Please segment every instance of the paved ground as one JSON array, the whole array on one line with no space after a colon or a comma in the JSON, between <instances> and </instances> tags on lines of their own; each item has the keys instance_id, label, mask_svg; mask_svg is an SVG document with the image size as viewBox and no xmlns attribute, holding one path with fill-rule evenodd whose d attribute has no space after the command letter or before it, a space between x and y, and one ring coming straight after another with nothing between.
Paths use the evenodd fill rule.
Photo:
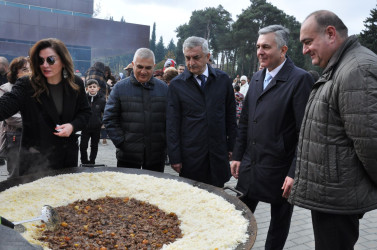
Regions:
<instances>
[{"instance_id":1,"label":"paved ground","mask_svg":"<svg viewBox=\"0 0 377 250\"><path fill-rule=\"evenodd\" d=\"M284 249L296 250L314 249L314 240L310 212L307 210L295 206L292 220L290 232ZM356 246L355 247L356 250L362 250L377 249L377 210L375 210L366 214L360 222L360 236ZM269 225L270 217L270 212L269 205L265 203L260 203L256 210L255 215L258 227L257 238L255 243L253 249L261 250L264 249L264 244ZM114 145L108 139L108 145L105 146L100 143L98 156L96 162L98 164L105 164L108 166L116 166L115 151ZM0 181L5 180L7 176L6 166L0 166ZM176 175L176 173L167 165L164 172ZM226 185L232 186L236 186L236 181L233 177Z\"/></svg>"}]
</instances>

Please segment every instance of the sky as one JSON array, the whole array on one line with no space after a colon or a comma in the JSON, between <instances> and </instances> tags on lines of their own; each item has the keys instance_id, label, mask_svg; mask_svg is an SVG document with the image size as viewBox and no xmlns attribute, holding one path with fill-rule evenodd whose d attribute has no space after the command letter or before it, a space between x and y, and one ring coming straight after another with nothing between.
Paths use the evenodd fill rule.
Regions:
<instances>
[{"instance_id":1,"label":"sky","mask_svg":"<svg viewBox=\"0 0 377 250\"><path fill-rule=\"evenodd\" d=\"M111 15L115 21L120 21L122 15L126 22L145 25L150 25L150 31L152 33L153 23L156 22L156 40L158 42L161 35L166 47L172 38L176 44L177 40L175 30L178 26L189 22L191 15L194 10L202 10L208 7L217 7L221 4L223 8L232 14L232 18L235 22L239 14L251 4L249 0L183 0L179 1L149 0L94 0L94 8L99 2L101 7L101 13L95 18L108 19ZM377 6L377 0L316 0L312 1L304 0L272 0L267 1L287 14L295 17L297 21L302 22L308 14L316 10L325 9L332 11L338 15L349 29L349 35L358 34L365 28L363 23L367 17L371 16L370 11Z\"/></svg>"}]
</instances>

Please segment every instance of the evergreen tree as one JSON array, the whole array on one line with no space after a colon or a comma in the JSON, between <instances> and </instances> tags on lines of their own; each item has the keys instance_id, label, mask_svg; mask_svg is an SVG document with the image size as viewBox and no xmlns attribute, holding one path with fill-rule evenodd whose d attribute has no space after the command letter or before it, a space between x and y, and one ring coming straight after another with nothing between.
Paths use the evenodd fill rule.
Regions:
<instances>
[{"instance_id":1,"label":"evergreen tree","mask_svg":"<svg viewBox=\"0 0 377 250\"><path fill-rule=\"evenodd\" d=\"M151 38L150 43L150 50L152 50L155 54L156 52L156 23L154 23L153 26Z\"/></svg>"},{"instance_id":2,"label":"evergreen tree","mask_svg":"<svg viewBox=\"0 0 377 250\"><path fill-rule=\"evenodd\" d=\"M109 19L110 21L114 21L113 16L110 16Z\"/></svg>"},{"instance_id":3,"label":"evergreen tree","mask_svg":"<svg viewBox=\"0 0 377 250\"><path fill-rule=\"evenodd\" d=\"M377 54L377 8L375 8L371 10L371 14L369 18L368 16L364 22L365 29L360 33L360 40L361 44L373 51L373 52Z\"/></svg>"},{"instance_id":4,"label":"evergreen tree","mask_svg":"<svg viewBox=\"0 0 377 250\"><path fill-rule=\"evenodd\" d=\"M122 16L120 20L120 22L126 23L124 22L126 22L123 16Z\"/></svg>"},{"instance_id":5,"label":"evergreen tree","mask_svg":"<svg viewBox=\"0 0 377 250\"><path fill-rule=\"evenodd\" d=\"M171 58L175 59L176 57L176 45L174 43L173 39L171 39L170 42L167 47L167 55L168 53L170 57L167 58Z\"/></svg>"},{"instance_id":6,"label":"evergreen tree","mask_svg":"<svg viewBox=\"0 0 377 250\"><path fill-rule=\"evenodd\" d=\"M156 46L155 58L156 62L157 63L163 60L165 55L165 48L163 43L163 39L161 35L158 43Z\"/></svg>"}]
</instances>

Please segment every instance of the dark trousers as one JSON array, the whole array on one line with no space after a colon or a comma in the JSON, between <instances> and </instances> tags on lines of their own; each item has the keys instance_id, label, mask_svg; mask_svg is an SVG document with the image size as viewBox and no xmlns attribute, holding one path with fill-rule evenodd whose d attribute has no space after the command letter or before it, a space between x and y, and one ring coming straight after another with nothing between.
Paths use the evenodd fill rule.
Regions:
<instances>
[{"instance_id":1,"label":"dark trousers","mask_svg":"<svg viewBox=\"0 0 377 250\"><path fill-rule=\"evenodd\" d=\"M81 137L80 150L81 160L82 164L95 164L95 160L98 152L98 145L100 138L101 128L96 129L84 130L83 129ZM89 139L91 140L90 147L90 156L88 161L88 156L87 152Z\"/></svg>"},{"instance_id":2,"label":"dark trousers","mask_svg":"<svg viewBox=\"0 0 377 250\"><path fill-rule=\"evenodd\" d=\"M155 164L136 164L130 163L123 161L118 160L117 163L117 167L127 168L131 168L148 170L160 172L164 172L164 168L165 164L164 163L164 159L161 163Z\"/></svg>"},{"instance_id":3,"label":"dark trousers","mask_svg":"<svg viewBox=\"0 0 377 250\"><path fill-rule=\"evenodd\" d=\"M283 249L287 238L288 237L293 210L293 206L285 200L280 204L271 204L271 217L270 224L265 245L265 250L278 250ZM259 201L250 199L246 196L240 199L248 206L250 210L254 213Z\"/></svg>"},{"instance_id":4,"label":"dark trousers","mask_svg":"<svg viewBox=\"0 0 377 250\"><path fill-rule=\"evenodd\" d=\"M358 214L352 215L348 215L330 214L311 210L315 242L315 250L352 250L358 239L359 235L359 219L363 216Z\"/></svg>"}]
</instances>

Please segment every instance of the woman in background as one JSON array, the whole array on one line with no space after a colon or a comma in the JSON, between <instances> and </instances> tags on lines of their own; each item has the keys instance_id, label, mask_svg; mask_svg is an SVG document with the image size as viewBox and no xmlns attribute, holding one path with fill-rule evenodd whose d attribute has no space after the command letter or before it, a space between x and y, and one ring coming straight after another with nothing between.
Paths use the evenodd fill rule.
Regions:
<instances>
[{"instance_id":1,"label":"woman in background","mask_svg":"<svg viewBox=\"0 0 377 250\"><path fill-rule=\"evenodd\" d=\"M0 150L2 154L6 158L7 162L8 178L15 177L19 176L18 169L18 165L19 151L20 147L19 138L21 138L22 124L22 120L20 112L17 112L16 114L0 123ZM11 91L17 79L30 74L30 62L29 58L25 57L17 57L10 62L9 71L7 75L8 82L0 86L0 97L4 94ZM6 132L12 132L17 134L17 141L10 147L11 143L9 143L7 147L6 136Z\"/></svg>"},{"instance_id":2,"label":"woman in background","mask_svg":"<svg viewBox=\"0 0 377 250\"><path fill-rule=\"evenodd\" d=\"M77 167L78 159L78 139L75 132L82 130L86 126L91 113L81 79L74 75L74 69L71 57L65 45L59 39L49 38L38 41L29 51L31 63L32 74L18 79L11 92L4 94L0 99L0 120L4 120L20 111L22 116L23 126L19 168L19 174L24 175L47 169L59 169L73 167Z\"/></svg>"}]
</instances>

